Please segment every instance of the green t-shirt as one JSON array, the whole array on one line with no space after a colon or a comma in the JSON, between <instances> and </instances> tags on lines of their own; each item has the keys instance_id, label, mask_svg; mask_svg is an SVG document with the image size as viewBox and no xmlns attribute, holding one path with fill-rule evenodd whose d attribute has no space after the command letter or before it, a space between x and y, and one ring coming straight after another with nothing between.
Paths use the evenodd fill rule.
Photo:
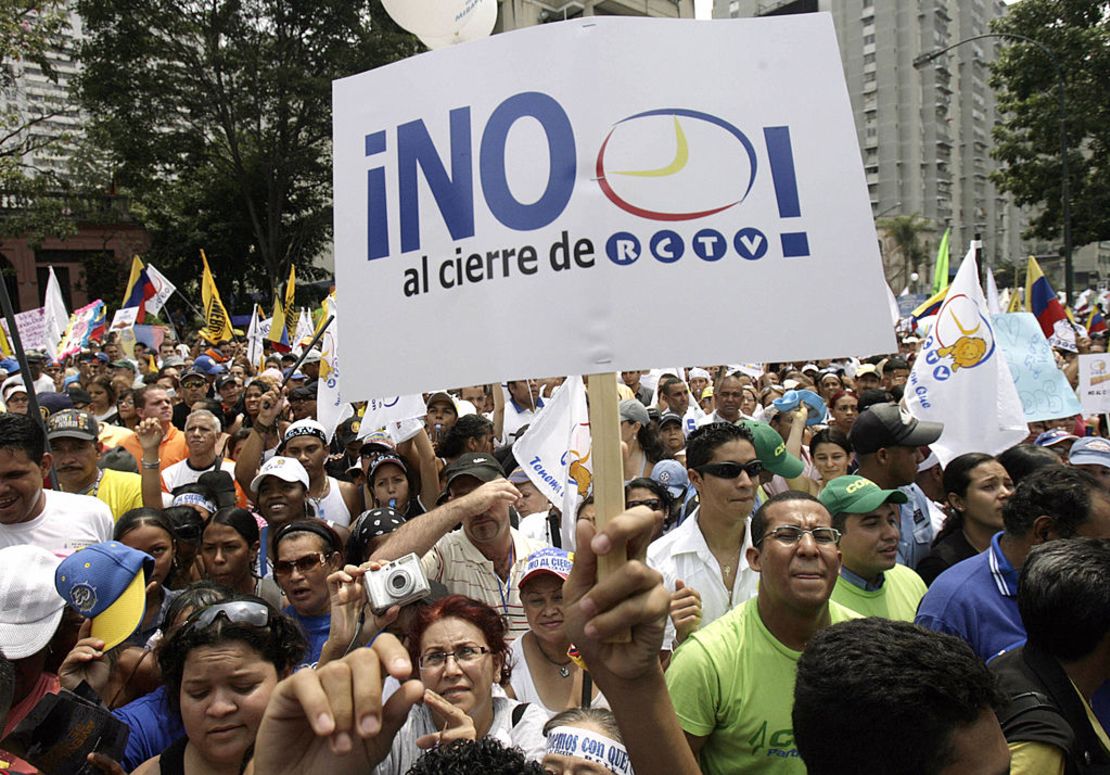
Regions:
<instances>
[{"instance_id":1,"label":"green t-shirt","mask_svg":"<svg viewBox=\"0 0 1110 775\"><path fill-rule=\"evenodd\" d=\"M681 726L690 735L708 737L700 751L700 764L704 775L723 775L727 773L806 773L794 742L791 716L797 661L801 653L783 646L765 627L758 612L756 597L694 633L676 650L666 674L667 685ZM855 613L830 600L829 607L832 624L860 617Z\"/></svg>"},{"instance_id":2,"label":"green t-shirt","mask_svg":"<svg viewBox=\"0 0 1110 775\"><path fill-rule=\"evenodd\" d=\"M141 484L141 476L136 473L105 469L96 493L96 497L107 504L113 515L114 520L118 521L123 514L132 509L143 507Z\"/></svg>"},{"instance_id":3,"label":"green t-shirt","mask_svg":"<svg viewBox=\"0 0 1110 775\"><path fill-rule=\"evenodd\" d=\"M910 622L914 620L920 601L927 591L927 587L915 571L903 565L896 565L890 570L885 572L882 587L877 590L867 591L853 584L842 577L838 578L832 594L832 600L864 617L877 617Z\"/></svg>"}]
</instances>

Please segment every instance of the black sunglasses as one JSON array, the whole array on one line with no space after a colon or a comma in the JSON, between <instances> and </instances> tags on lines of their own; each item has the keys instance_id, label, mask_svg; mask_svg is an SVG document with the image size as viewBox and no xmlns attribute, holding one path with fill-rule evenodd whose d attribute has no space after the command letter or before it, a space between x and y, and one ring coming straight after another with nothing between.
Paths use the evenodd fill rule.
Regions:
<instances>
[{"instance_id":1,"label":"black sunglasses","mask_svg":"<svg viewBox=\"0 0 1110 775\"><path fill-rule=\"evenodd\" d=\"M734 479L739 477L741 473L746 473L750 479L756 479L763 471L764 467L762 462L757 459L744 464L733 462L722 462L705 464L694 469L703 475L707 474L716 478L729 479Z\"/></svg>"}]
</instances>

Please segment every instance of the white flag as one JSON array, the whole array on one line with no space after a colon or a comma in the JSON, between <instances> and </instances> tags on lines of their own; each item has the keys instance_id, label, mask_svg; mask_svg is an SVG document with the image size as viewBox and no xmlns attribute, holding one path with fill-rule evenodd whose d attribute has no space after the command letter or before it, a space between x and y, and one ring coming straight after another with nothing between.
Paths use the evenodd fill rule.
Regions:
<instances>
[{"instance_id":1,"label":"white flag","mask_svg":"<svg viewBox=\"0 0 1110 775\"><path fill-rule=\"evenodd\" d=\"M317 404L317 420L324 427L329 443L339 424L353 415L353 407L343 399L340 385L341 369L337 344L337 326L334 320L325 330L321 339L321 357L319 373L319 384ZM332 315L337 315L334 295L324 299L323 305L325 320Z\"/></svg>"},{"instance_id":2,"label":"white flag","mask_svg":"<svg viewBox=\"0 0 1110 775\"><path fill-rule=\"evenodd\" d=\"M592 470L588 412L584 383L580 376L570 376L555 393L523 436L513 445L513 455L534 485L548 500L562 511L561 530L564 549L573 550L577 505L590 489Z\"/></svg>"},{"instance_id":3,"label":"white flag","mask_svg":"<svg viewBox=\"0 0 1110 775\"><path fill-rule=\"evenodd\" d=\"M49 277L45 294L44 306L45 342L48 351L52 354L56 354L60 343L66 331L69 321L69 314L66 310L59 284L52 265L49 269Z\"/></svg>"},{"instance_id":4,"label":"white flag","mask_svg":"<svg viewBox=\"0 0 1110 775\"><path fill-rule=\"evenodd\" d=\"M155 289L155 295L146 301L144 306L147 312L157 315L161 310L170 296L176 291L176 287L152 265L147 264L146 269L148 277Z\"/></svg>"},{"instance_id":5,"label":"white flag","mask_svg":"<svg viewBox=\"0 0 1110 775\"><path fill-rule=\"evenodd\" d=\"M256 303L253 310L247 334L247 358L252 367L261 372L264 367L264 339L265 335L262 330L262 321L260 309Z\"/></svg>"},{"instance_id":6,"label":"white flag","mask_svg":"<svg viewBox=\"0 0 1110 775\"><path fill-rule=\"evenodd\" d=\"M978 281L976 261L972 249L964 259L917 357L906 388L904 400L911 415L921 420L943 422L944 430L938 441L931 446L943 465L959 455L970 452L997 454L1022 441L1028 433L1022 405L1005 357L997 343L984 296Z\"/></svg>"},{"instance_id":7,"label":"white flag","mask_svg":"<svg viewBox=\"0 0 1110 775\"><path fill-rule=\"evenodd\" d=\"M888 303L892 324L896 327L900 319L900 313L897 300L889 286L884 286L888 292Z\"/></svg>"},{"instance_id":8,"label":"white flag","mask_svg":"<svg viewBox=\"0 0 1110 775\"><path fill-rule=\"evenodd\" d=\"M395 396L368 400L359 431L359 438L364 438L374 431L382 429L395 423L401 423L407 420L424 417L426 413L426 406L421 393L407 395Z\"/></svg>"},{"instance_id":9,"label":"white flag","mask_svg":"<svg viewBox=\"0 0 1110 775\"><path fill-rule=\"evenodd\" d=\"M989 266L986 270L986 302L989 313L992 317L1001 313L1005 310L1001 305L1001 301L999 293L993 273Z\"/></svg>"},{"instance_id":10,"label":"white flag","mask_svg":"<svg viewBox=\"0 0 1110 775\"><path fill-rule=\"evenodd\" d=\"M307 309L302 308L295 331L294 340L294 344L301 347L307 347L308 343L313 339L315 332L311 317ZM334 321L329 328L333 329L337 327ZM326 315L323 319L326 319Z\"/></svg>"}]
</instances>

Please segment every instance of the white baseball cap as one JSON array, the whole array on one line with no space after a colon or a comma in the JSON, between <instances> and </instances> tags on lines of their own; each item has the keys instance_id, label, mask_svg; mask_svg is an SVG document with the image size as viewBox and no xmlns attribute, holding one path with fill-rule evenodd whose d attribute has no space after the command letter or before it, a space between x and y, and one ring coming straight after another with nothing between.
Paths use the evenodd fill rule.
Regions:
<instances>
[{"instance_id":1,"label":"white baseball cap","mask_svg":"<svg viewBox=\"0 0 1110 775\"><path fill-rule=\"evenodd\" d=\"M257 496L263 478L274 476L286 482L301 482L308 490L310 482L307 472L301 463L294 458L277 455L268 460L260 469L258 473L252 480L250 484L250 491Z\"/></svg>"},{"instance_id":2,"label":"white baseball cap","mask_svg":"<svg viewBox=\"0 0 1110 775\"><path fill-rule=\"evenodd\" d=\"M55 571L62 560L44 548L32 545L17 545L0 549L0 654L11 660L17 660L39 653L49 642L57 631L66 602L57 592L54 581Z\"/></svg>"}]
</instances>

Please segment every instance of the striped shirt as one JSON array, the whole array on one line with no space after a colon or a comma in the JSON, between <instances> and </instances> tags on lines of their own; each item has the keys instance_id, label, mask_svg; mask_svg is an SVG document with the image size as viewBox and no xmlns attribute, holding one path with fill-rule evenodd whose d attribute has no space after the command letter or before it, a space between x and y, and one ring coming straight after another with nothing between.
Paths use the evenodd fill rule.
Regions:
<instances>
[{"instance_id":1,"label":"striped shirt","mask_svg":"<svg viewBox=\"0 0 1110 775\"><path fill-rule=\"evenodd\" d=\"M508 624L507 640L511 642L529 630L519 592L519 580L523 574L527 558L533 552L545 547L543 543L525 537L510 527L513 544L513 560L507 585L494 573L494 564L473 545L462 530L453 531L442 537L422 559L423 570L428 579L440 582L446 586L449 593L463 595L485 603L506 617Z\"/></svg>"}]
</instances>

